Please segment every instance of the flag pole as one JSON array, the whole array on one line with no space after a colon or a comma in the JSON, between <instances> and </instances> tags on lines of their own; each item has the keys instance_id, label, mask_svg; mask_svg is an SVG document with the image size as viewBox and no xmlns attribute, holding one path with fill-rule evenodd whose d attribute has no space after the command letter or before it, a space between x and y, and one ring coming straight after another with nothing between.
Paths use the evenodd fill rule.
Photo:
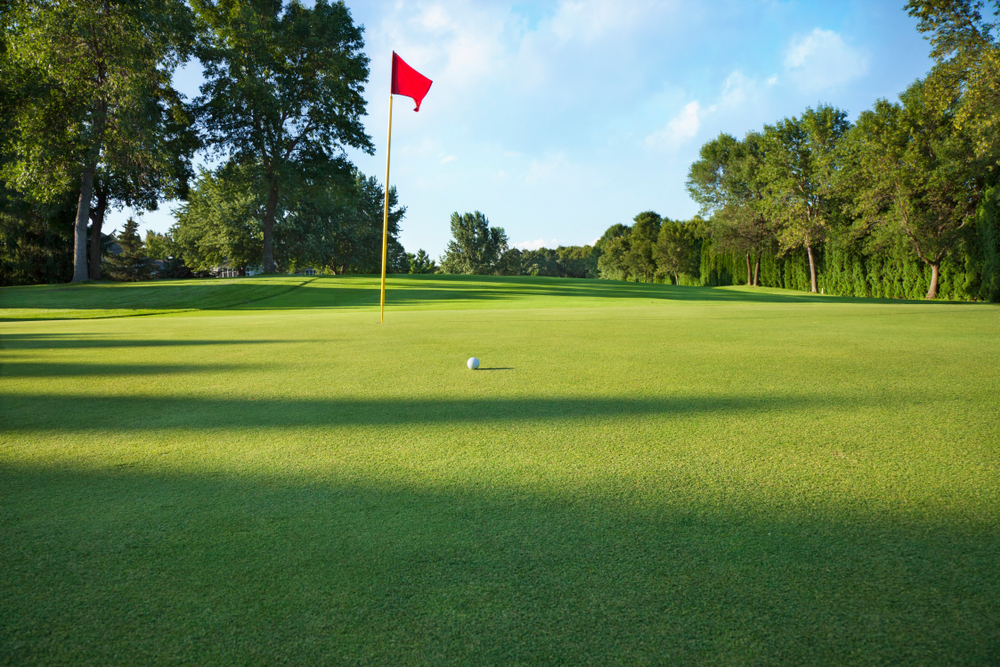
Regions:
<instances>
[{"instance_id":1,"label":"flag pole","mask_svg":"<svg viewBox=\"0 0 1000 667\"><path fill-rule=\"evenodd\" d=\"M391 142L392 108L393 96L390 92L388 132L386 163L386 175L384 185L384 215L383 238L381 283L380 322L384 323L384 312L386 281L387 247L388 218L389 200L389 170L390 164Z\"/></svg>"}]
</instances>

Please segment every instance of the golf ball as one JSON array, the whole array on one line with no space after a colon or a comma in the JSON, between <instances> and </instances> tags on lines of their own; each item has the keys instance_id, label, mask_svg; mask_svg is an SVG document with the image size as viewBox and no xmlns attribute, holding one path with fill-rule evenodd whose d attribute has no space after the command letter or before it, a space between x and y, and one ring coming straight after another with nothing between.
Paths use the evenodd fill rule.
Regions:
<instances>
[{"instance_id":1,"label":"golf ball","mask_svg":"<svg viewBox=\"0 0 1000 667\"><path fill-rule=\"evenodd\" d=\"M475 370L479 368L480 362L478 358L473 357L468 360L467 365L470 370Z\"/></svg>"}]
</instances>

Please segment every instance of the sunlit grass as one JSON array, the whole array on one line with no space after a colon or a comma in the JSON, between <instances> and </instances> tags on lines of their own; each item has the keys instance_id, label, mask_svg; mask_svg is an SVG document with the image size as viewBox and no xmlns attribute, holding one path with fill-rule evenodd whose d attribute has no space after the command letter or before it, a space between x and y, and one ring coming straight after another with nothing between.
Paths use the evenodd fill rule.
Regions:
<instances>
[{"instance_id":1,"label":"sunlit grass","mask_svg":"<svg viewBox=\"0 0 1000 667\"><path fill-rule=\"evenodd\" d=\"M11 308L0 332L0 660L11 664L270 663L402 664L825 663L993 664L1000 653L1000 311L996 307L835 299L774 290L676 288L591 281L409 277L394 280L385 324L378 324L378 279L361 277L83 286L22 302L26 290L0 290L0 305ZM91 312L134 307L136 293L150 309L199 309L162 317L37 321L31 310ZM485 369L470 373L463 362L475 354Z\"/></svg>"}]
</instances>

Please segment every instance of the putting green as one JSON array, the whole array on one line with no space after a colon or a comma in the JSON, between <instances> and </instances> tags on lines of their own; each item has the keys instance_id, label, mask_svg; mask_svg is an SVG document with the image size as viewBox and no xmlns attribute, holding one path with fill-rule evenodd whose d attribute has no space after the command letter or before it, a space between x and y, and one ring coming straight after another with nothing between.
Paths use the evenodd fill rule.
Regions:
<instances>
[{"instance_id":1,"label":"putting green","mask_svg":"<svg viewBox=\"0 0 1000 667\"><path fill-rule=\"evenodd\" d=\"M275 278L1 289L0 304L0 663L13 664L277 663L394 664L834 663L996 664L1000 642L1000 308L988 305L842 299L775 290L691 288L578 280L420 276L391 278L385 324L379 324L377 277ZM464 367L471 355L482 359L480 371Z\"/></svg>"}]
</instances>

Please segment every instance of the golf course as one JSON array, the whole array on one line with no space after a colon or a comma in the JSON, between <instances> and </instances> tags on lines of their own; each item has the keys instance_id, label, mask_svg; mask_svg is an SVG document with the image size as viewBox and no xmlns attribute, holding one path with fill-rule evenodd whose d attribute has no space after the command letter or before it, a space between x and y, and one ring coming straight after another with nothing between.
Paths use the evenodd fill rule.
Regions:
<instances>
[{"instance_id":1,"label":"golf course","mask_svg":"<svg viewBox=\"0 0 1000 667\"><path fill-rule=\"evenodd\" d=\"M248 278L0 287L0 665L680 665L997 665L1000 661L1000 308L995 304L842 298L768 288L679 286L561 278L416 275L390 276L384 322L380 324L378 276L279 276Z\"/></svg>"}]
</instances>

